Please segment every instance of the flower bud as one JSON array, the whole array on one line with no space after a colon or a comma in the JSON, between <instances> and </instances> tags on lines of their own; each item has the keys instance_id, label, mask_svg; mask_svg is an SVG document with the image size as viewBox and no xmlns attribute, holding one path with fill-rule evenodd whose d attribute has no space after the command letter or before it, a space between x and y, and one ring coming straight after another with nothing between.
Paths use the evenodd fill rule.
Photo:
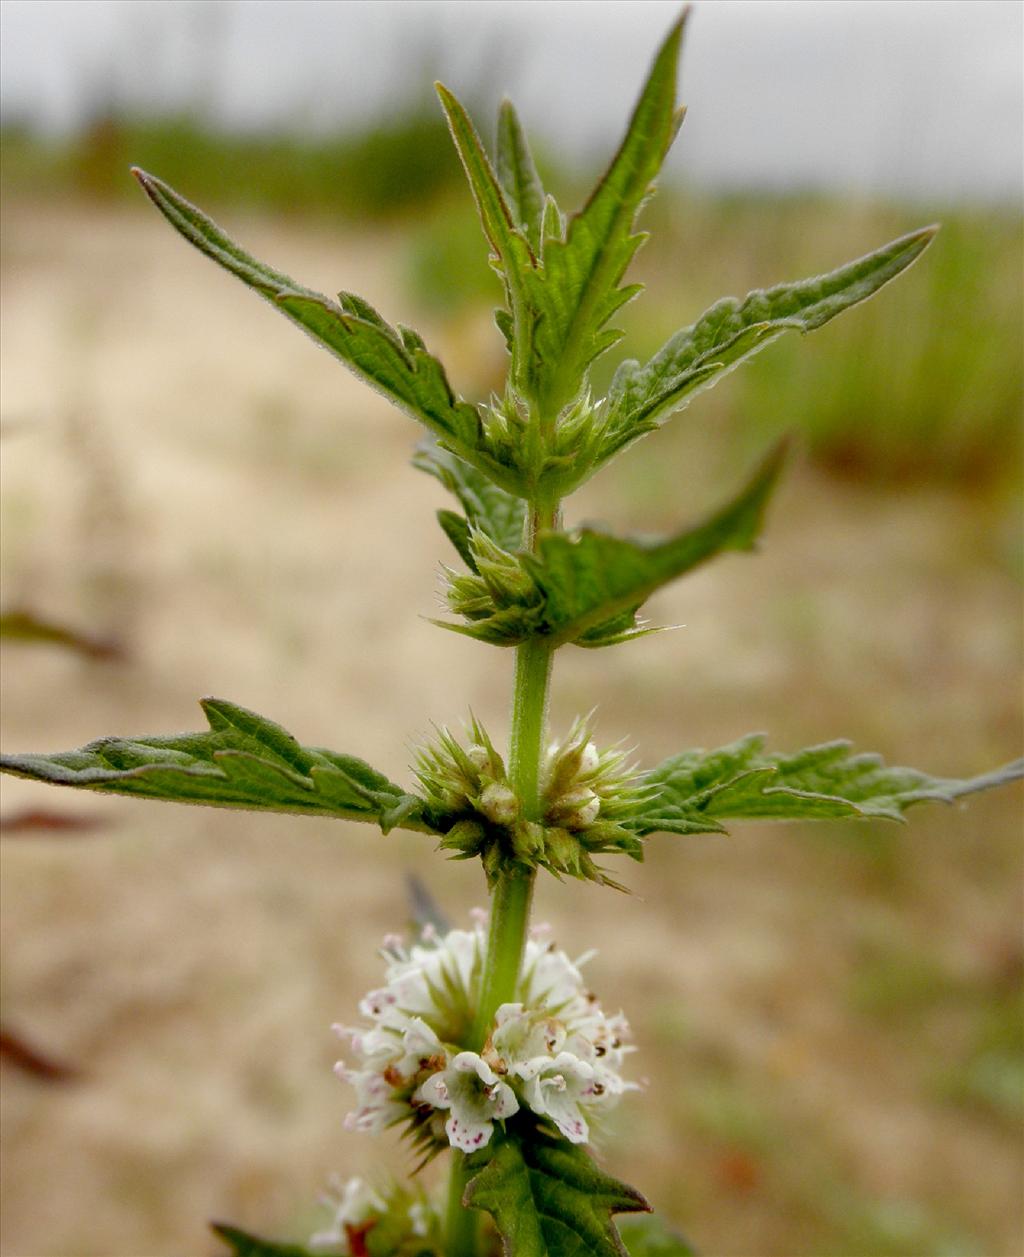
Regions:
<instances>
[{"instance_id":1,"label":"flower bud","mask_svg":"<svg viewBox=\"0 0 1024 1257\"><path fill-rule=\"evenodd\" d=\"M466 857L476 854L480 849L485 836L484 826L475 821L466 819L458 822L441 838L439 845L441 849L461 852Z\"/></svg>"},{"instance_id":2,"label":"flower bud","mask_svg":"<svg viewBox=\"0 0 1024 1257\"><path fill-rule=\"evenodd\" d=\"M475 768L480 772L490 769L491 757L490 753L486 747L478 744L473 744L468 747L466 751L466 755Z\"/></svg>"},{"instance_id":3,"label":"flower bud","mask_svg":"<svg viewBox=\"0 0 1024 1257\"><path fill-rule=\"evenodd\" d=\"M580 829L585 828L596 820L600 810L600 799L594 791L584 786L579 786L564 793L550 803L545 813L546 819L570 829Z\"/></svg>"},{"instance_id":4,"label":"flower bud","mask_svg":"<svg viewBox=\"0 0 1024 1257\"><path fill-rule=\"evenodd\" d=\"M479 798L479 810L488 819L497 825L508 826L516 819L519 811L519 801L510 787L502 783L493 782L484 789Z\"/></svg>"}]
</instances>

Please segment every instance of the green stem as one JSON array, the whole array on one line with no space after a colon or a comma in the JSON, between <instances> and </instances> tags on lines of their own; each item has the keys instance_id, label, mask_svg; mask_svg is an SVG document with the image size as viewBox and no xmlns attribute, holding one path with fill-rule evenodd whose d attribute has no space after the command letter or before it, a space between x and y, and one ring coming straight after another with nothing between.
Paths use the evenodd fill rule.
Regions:
<instances>
[{"instance_id":1,"label":"green stem","mask_svg":"<svg viewBox=\"0 0 1024 1257\"><path fill-rule=\"evenodd\" d=\"M492 889L490 921L486 955L475 1017L467 1045L468 1049L479 1052L484 1046L497 1009L502 1004L514 1001L526 940L536 869L512 865L501 874ZM508 778L528 821L540 820L540 775L553 651L544 638L531 638L516 649ZM449 1188L446 1254L450 1257L476 1257L478 1214L461 1206L466 1182L465 1156L453 1154ZM526 543L534 551L540 530L556 526L558 506L533 506L528 521Z\"/></svg>"},{"instance_id":2,"label":"green stem","mask_svg":"<svg viewBox=\"0 0 1024 1257\"><path fill-rule=\"evenodd\" d=\"M482 1216L477 1210L467 1209L462 1205L462 1198L469 1176L466 1166L467 1156L453 1148L449 1182L445 1252L447 1257L478 1257L477 1248L479 1225Z\"/></svg>"}]
</instances>

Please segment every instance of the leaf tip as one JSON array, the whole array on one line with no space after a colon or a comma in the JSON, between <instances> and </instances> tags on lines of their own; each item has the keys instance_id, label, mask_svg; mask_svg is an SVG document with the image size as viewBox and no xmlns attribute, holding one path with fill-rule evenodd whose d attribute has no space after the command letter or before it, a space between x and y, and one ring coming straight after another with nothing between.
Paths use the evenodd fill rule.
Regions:
<instances>
[{"instance_id":1,"label":"leaf tip","mask_svg":"<svg viewBox=\"0 0 1024 1257\"><path fill-rule=\"evenodd\" d=\"M694 6L690 3L685 3L680 10L678 15L670 28L662 46L662 51L666 51L674 46L677 52L687 23L691 16Z\"/></svg>"},{"instance_id":2,"label":"leaf tip","mask_svg":"<svg viewBox=\"0 0 1024 1257\"><path fill-rule=\"evenodd\" d=\"M150 199L155 200L155 191L158 181L151 175L140 167L132 165L129 169L131 175Z\"/></svg>"}]
</instances>

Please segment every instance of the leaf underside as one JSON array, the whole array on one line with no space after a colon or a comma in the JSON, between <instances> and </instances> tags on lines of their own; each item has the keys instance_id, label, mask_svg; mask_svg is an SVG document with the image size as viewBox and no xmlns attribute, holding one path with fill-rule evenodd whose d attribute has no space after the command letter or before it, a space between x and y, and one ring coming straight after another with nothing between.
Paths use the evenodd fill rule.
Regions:
<instances>
[{"instance_id":1,"label":"leaf underside","mask_svg":"<svg viewBox=\"0 0 1024 1257\"><path fill-rule=\"evenodd\" d=\"M636 1190L601 1172L584 1148L537 1133L526 1138L506 1137L488 1154L485 1166L469 1181L462 1201L466 1206L490 1213L501 1236L506 1257L626 1257L626 1252L612 1219L612 1214L649 1211L647 1202Z\"/></svg>"},{"instance_id":2,"label":"leaf underside","mask_svg":"<svg viewBox=\"0 0 1024 1257\"><path fill-rule=\"evenodd\" d=\"M443 529L462 558L472 570L476 571L476 562L470 547L470 530L476 528L503 550L510 551L518 549L523 540L528 507L524 500L507 492L478 470L448 451L434 445L419 448L413 462L417 468L433 476L456 497L463 509L464 515L449 511L438 511L438 517Z\"/></svg>"},{"instance_id":3,"label":"leaf underside","mask_svg":"<svg viewBox=\"0 0 1024 1257\"><path fill-rule=\"evenodd\" d=\"M75 751L51 754L1 756L0 766L5 772L57 785L185 803L253 810L328 816L377 823L385 833L395 826L425 828L420 819L420 801L357 758L318 748L305 748L277 724L232 703L212 698L200 702L210 726L207 732L133 739L103 738Z\"/></svg>"},{"instance_id":4,"label":"leaf underside","mask_svg":"<svg viewBox=\"0 0 1024 1257\"><path fill-rule=\"evenodd\" d=\"M651 795L626 822L640 834L659 832L691 834L725 831L722 821L729 819L815 820L853 818L873 818L899 821L907 808L923 802L953 802L956 798L1024 777L1024 760L1019 760L993 772L964 780L933 777L912 768L889 766L877 754L852 752L849 742L836 741L814 746L790 755L764 752L764 736L752 735L712 752L693 750L665 760L642 778Z\"/></svg>"},{"instance_id":5,"label":"leaf underside","mask_svg":"<svg viewBox=\"0 0 1024 1257\"><path fill-rule=\"evenodd\" d=\"M785 444L776 447L741 492L730 503L702 523L661 541L626 539L587 529L574 534L550 533L540 536L535 554L522 553L515 556L530 585L526 593L518 588L503 602L501 590L483 588L486 580L481 575L482 611L464 624L445 624L452 629L494 644L514 645L532 636L545 636L555 645L571 641L589 648L614 644L646 632L636 622L636 611L659 588L726 550L752 550L762 525L765 509L785 457Z\"/></svg>"}]
</instances>

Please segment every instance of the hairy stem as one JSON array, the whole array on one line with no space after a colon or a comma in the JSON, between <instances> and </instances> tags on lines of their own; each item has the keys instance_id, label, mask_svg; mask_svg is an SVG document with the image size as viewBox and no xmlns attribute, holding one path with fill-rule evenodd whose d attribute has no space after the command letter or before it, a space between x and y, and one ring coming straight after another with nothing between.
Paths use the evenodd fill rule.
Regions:
<instances>
[{"instance_id":1,"label":"hairy stem","mask_svg":"<svg viewBox=\"0 0 1024 1257\"><path fill-rule=\"evenodd\" d=\"M481 1051L499 1006L514 1001L527 934L536 869L513 866L500 875L492 891L487 950L476 1013L467 1048ZM540 776L553 650L543 638L531 638L516 649L508 777L528 821L540 819ZM454 1153L449 1186L446 1251L449 1257L475 1257L477 1238L477 1214L461 1205L466 1179L465 1156ZM559 515L557 504L532 507L527 523L526 546L535 551L539 532L556 526Z\"/></svg>"},{"instance_id":2,"label":"hairy stem","mask_svg":"<svg viewBox=\"0 0 1024 1257\"><path fill-rule=\"evenodd\" d=\"M493 888L486 959L472 1036L472 1048L479 1051L499 1005L514 1000L529 919L536 869L514 866L503 872ZM546 639L531 638L516 649L509 762L509 781L520 802L525 820L540 820L540 772L553 653ZM558 514L556 504L546 507L534 505L528 518L526 544L535 551L540 530L554 526Z\"/></svg>"}]
</instances>

